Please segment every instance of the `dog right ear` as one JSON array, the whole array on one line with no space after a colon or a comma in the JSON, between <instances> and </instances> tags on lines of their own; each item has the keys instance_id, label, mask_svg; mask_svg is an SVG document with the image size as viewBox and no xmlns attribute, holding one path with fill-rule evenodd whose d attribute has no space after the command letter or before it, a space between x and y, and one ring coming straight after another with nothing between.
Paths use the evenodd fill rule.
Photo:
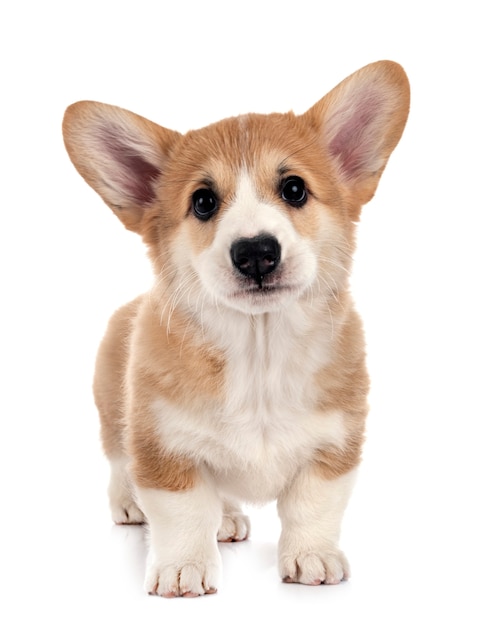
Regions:
<instances>
[{"instance_id":1,"label":"dog right ear","mask_svg":"<svg viewBox=\"0 0 496 626\"><path fill-rule=\"evenodd\" d=\"M63 135L66 148L73 164L84 179L105 201L128 229L144 235L147 210L151 208L156 196L156 185L171 149L180 137L180 133L166 129L142 117L121 108L96 102L82 101L69 106L65 113L63 124Z\"/></svg>"},{"instance_id":2,"label":"dog right ear","mask_svg":"<svg viewBox=\"0 0 496 626\"><path fill-rule=\"evenodd\" d=\"M410 92L408 79L402 67L393 61L379 61L368 65L349 76L304 114L312 125L318 132L336 173L340 181L351 190L359 205L352 216L354 220L358 219L360 207L371 199L391 153L401 137L409 111Z\"/></svg>"}]
</instances>

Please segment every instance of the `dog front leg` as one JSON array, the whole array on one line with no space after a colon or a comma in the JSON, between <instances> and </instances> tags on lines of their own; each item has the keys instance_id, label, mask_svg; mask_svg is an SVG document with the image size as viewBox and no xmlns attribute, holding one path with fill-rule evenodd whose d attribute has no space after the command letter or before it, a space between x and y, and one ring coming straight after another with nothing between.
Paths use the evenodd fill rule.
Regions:
<instances>
[{"instance_id":1,"label":"dog front leg","mask_svg":"<svg viewBox=\"0 0 496 626\"><path fill-rule=\"evenodd\" d=\"M110 479L108 489L108 494L112 517L113 521L117 524L142 524L145 520L142 512L137 505L128 469L129 460L123 453L119 456L109 457L110 467Z\"/></svg>"},{"instance_id":2,"label":"dog front leg","mask_svg":"<svg viewBox=\"0 0 496 626\"><path fill-rule=\"evenodd\" d=\"M198 475L193 486L186 489L175 491L164 489L137 487L138 500L149 524L149 540L150 544L145 583L145 588L148 593L165 597L193 597L216 592L218 584L221 564L216 537L222 518L222 502L207 476Z\"/></svg>"},{"instance_id":3,"label":"dog front leg","mask_svg":"<svg viewBox=\"0 0 496 626\"><path fill-rule=\"evenodd\" d=\"M282 525L282 530L279 545L279 571L284 582L297 582L309 585L336 584L349 577L349 567L346 558L338 546L342 518L353 487L356 469L334 478L327 478L321 475L316 466L310 466L300 472L291 485L278 499L278 509Z\"/></svg>"}]
</instances>

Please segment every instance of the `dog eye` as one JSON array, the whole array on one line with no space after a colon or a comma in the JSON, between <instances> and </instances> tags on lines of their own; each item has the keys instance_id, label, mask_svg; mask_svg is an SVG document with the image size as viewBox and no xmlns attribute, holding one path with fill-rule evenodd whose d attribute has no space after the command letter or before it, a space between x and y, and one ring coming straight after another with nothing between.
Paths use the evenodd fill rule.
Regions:
<instances>
[{"instance_id":1,"label":"dog eye","mask_svg":"<svg viewBox=\"0 0 496 626\"><path fill-rule=\"evenodd\" d=\"M195 215L198 218L205 221L211 218L218 208L218 199L212 190L204 188L206 189L199 189L193 193L192 200L192 208Z\"/></svg>"},{"instance_id":2,"label":"dog eye","mask_svg":"<svg viewBox=\"0 0 496 626\"><path fill-rule=\"evenodd\" d=\"M281 187L281 198L286 202L292 206L298 208L304 205L307 200L307 192L304 180L297 176L291 176L284 180L283 181Z\"/></svg>"}]
</instances>

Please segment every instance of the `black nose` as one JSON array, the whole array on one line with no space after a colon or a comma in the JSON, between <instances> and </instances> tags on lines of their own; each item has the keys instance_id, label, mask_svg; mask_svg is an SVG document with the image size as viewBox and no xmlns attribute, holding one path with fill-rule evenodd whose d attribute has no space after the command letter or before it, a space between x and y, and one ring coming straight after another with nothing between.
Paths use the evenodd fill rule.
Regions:
<instances>
[{"instance_id":1,"label":"black nose","mask_svg":"<svg viewBox=\"0 0 496 626\"><path fill-rule=\"evenodd\" d=\"M233 264L243 275L253 279L261 289L264 277L275 270L280 262L281 252L280 245L276 238L269 235L262 234L253 238L241 238L235 241L231 247L230 253Z\"/></svg>"}]
</instances>

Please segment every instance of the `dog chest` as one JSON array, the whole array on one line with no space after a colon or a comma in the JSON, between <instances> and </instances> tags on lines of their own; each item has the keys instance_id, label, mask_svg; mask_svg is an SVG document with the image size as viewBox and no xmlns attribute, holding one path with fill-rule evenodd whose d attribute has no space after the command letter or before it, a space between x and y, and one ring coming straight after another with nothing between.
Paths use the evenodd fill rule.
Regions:
<instances>
[{"instance_id":1,"label":"dog chest","mask_svg":"<svg viewBox=\"0 0 496 626\"><path fill-rule=\"evenodd\" d=\"M260 402L256 411L243 410L234 414L225 413L221 415L207 411L203 414L186 413L179 408L171 405L165 399L155 399L154 412L161 441L166 448L181 456L187 456L208 467L223 490L248 501L260 502L274 499L297 469L311 458L316 449L330 445L341 447L346 439L346 417L339 411L324 415L317 412L305 412L292 410L288 405L273 408L271 412L263 410Z\"/></svg>"}]
</instances>

